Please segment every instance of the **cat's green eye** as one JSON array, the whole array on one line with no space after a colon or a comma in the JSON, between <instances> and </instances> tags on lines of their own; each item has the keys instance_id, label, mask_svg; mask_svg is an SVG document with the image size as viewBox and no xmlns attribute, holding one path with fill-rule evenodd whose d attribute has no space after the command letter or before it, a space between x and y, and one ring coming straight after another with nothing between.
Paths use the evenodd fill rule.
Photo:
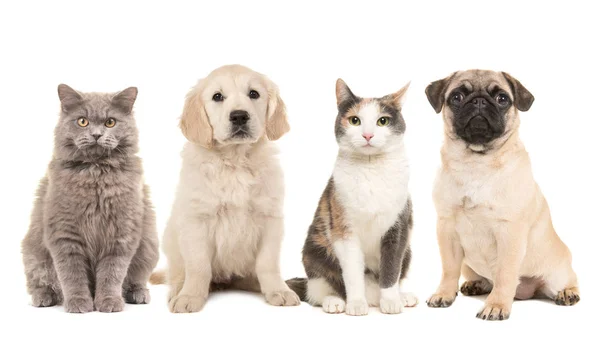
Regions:
<instances>
[{"instance_id":1,"label":"cat's green eye","mask_svg":"<svg viewBox=\"0 0 600 337\"><path fill-rule=\"evenodd\" d=\"M378 119L377 124L379 126L383 127L388 125L390 121L389 117L382 117Z\"/></svg>"},{"instance_id":2,"label":"cat's green eye","mask_svg":"<svg viewBox=\"0 0 600 337\"><path fill-rule=\"evenodd\" d=\"M111 128L115 126L116 124L116 120L114 118L109 118L105 123L105 125L107 128Z\"/></svg>"},{"instance_id":3,"label":"cat's green eye","mask_svg":"<svg viewBox=\"0 0 600 337\"><path fill-rule=\"evenodd\" d=\"M77 122L80 127L87 127L89 125L89 121L86 118L82 117L78 119Z\"/></svg>"},{"instance_id":4,"label":"cat's green eye","mask_svg":"<svg viewBox=\"0 0 600 337\"><path fill-rule=\"evenodd\" d=\"M349 123L354 126L357 126L361 124L361 122L359 118L355 116L348 118Z\"/></svg>"}]
</instances>

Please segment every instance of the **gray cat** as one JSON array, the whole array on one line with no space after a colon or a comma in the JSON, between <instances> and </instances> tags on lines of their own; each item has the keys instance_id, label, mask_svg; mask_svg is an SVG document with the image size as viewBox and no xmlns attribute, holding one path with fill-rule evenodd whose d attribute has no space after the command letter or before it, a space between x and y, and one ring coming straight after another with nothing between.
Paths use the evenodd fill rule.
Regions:
<instances>
[{"instance_id":1,"label":"gray cat","mask_svg":"<svg viewBox=\"0 0 600 337\"><path fill-rule=\"evenodd\" d=\"M28 289L34 306L45 307L63 303L67 312L82 313L93 311L114 312L123 310L124 302L138 304L149 303L150 297L146 284L158 260L158 238L155 226L155 216L143 178L141 160L136 154L138 150L138 134L132 110L137 94L137 88L131 87L116 94L78 92L61 83L57 88L61 106L60 118L55 130L55 149L46 176L41 180L33 210L30 228L22 243L22 250Z\"/></svg>"}]
</instances>

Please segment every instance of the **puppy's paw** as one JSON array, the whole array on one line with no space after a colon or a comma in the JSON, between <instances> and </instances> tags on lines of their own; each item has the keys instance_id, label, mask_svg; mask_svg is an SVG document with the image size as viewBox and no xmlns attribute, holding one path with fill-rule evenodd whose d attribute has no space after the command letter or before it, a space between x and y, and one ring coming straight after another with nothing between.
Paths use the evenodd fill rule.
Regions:
<instances>
[{"instance_id":1,"label":"puppy's paw","mask_svg":"<svg viewBox=\"0 0 600 337\"><path fill-rule=\"evenodd\" d=\"M200 296L178 295L170 300L169 304L169 308L171 312L176 313L186 313L199 312L204 306L206 302L206 298Z\"/></svg>"},{"instance_id":2,"label":"puppy's paw","mask_svg":"<svg viewBox=\"0 0 600 337\"><path fill-rule=\"evenodd\" d=\"M359 299L349 300L346 304L345 312L347 315L356 316L363 316L368 314L369 308L367 301L363 298L364 299Z\"/></svg>"},{"instance_id":3,"label":"puppy's paw","mask_svg":"<svg viewBox=\"0 0 600 337\"><path fill-rule=\"evenodd\" d=\"M95 301L95 306L98 311L107 313L116 312L121 312L124 307L124 299L120 296L103 296L101 297L97 297Z\"/></svg>"},{"instance_id":4,"label":"puppy's paw","mask_svg":"<svg viewBox=\"0 0 600 337\"><path fill-rule=\"evenodd\" d=\"M574 305L580 301L580 296L579 291L577 287L571 287L573 288L568 288L558 292L557 296L555 298L555 302L557 305L566 306L570 306Z\"/></svg>"},{"instance_id":5,"label":"puppy's paw","mask_svg":"<svg viewBox=\"0 0 600 337\"><path fill-rule=\"evenodd\" d=\"M437 293L433 295L426 302L429 307L439 308L439 307L443 308L448 307L453 303L456 297L456 293L449 294L445 294Z\"/></svg>"},{"instance_id":6,"label":"puppy's paw","mask_svg":"<svg viewBox=\"0 0 600 337\"><path fill-rule=\"evenodd\" d=\"M403 300L405 304L405 307L415 307L418 305L419 301L416 295L412 293L408 292L409 293L400 293L400 295Z\"/></svg>"},{"instance_id":7,"label":"puppy's paw","mask_svg":"<svg viewBox=\"0 0 600 337\"><path fill-rule=\"evenodd\" d=\"M292 291L288 290L282 291L275 291L265 294L265 298L267 302L271 305L276 306L296 306L300 305L300 300L296 293Z\"/></svg>"},{"instance_id":8,"label":"puppy's paw","mask_svg":"<svg viewBox=\"0 0 600 337\"><path fill-rule=\"evenodd\" d=\"M401 313L405 305L405 301L404 300L401 296L397 296L393 298L381 298L380 301L380 309L382 313L387 314L397 314Z\"/></svg>"},{"instance_id":9,"label":"puppy's paw","mask_svg":"<svg viewBox=\"0 0 600 337\"><path fill-rule=\"evenodd\" d=\"M60 303L60 297L52 289L48 288L38 289L32 292L32 305L36 307L47 307L54 306Z\"/></svg>"},{"instance_id":10,"label":"puppy's paw","mask_svg":"<svg viewBox=\"0 0 600 337\"><path fill-rule=\"evenodd\" d=\"M467 281L462 284L460 291L463 295L468 296L474 296L486 294L490 293L492 289L492 285L486 280L477 280L473 281Z\"/></svg>"},{"instance_id":11,"label":"puppy's paw","mask_svg":"<svg viewBox=\"0 0 600 337\"><path fill-rule=\"evenodd\" d=\"M509 318L511 309L511 305L493 303L489 304L487 302L484 307L475 317L485 320L492 321L500 320L505 320Z\"/></svg>"},{"instance_id":12,"label":"puppy's paw","mask_svg":"<svg viewBox=\"0 0 600 337\"><path fill-rule=\"evenodd\" d=\"M326 296L323 300L323 302L322 307L324 312L334 314L343 313L345 310L345 306L346 304L344 300L336 296Z\"/></svg>"},{"instance_id":13,"label":"puppy's paw","mask_svg":"<svg viewBox=\"0 0 600 337\"><path fill-rule=\"evenodd\" d=\"M94 306L92 298L88 296L75 296L66 299L64 305L65 311L69 313L82 313L93 312Z\"/></svg>"},{"instance_id":14,"label":"puppy's paw","mask_svg":"<svg viewBox=\"0 0 600 337\"><path fill-rule=\"evenodd\" d=\"M124 296L126 303L135 304L146 304L150 303L150 299L151 299L149 292L149 290L144 288L133 288L135 289L131 289L124 292Z\"/></svg>"}]
</instances>

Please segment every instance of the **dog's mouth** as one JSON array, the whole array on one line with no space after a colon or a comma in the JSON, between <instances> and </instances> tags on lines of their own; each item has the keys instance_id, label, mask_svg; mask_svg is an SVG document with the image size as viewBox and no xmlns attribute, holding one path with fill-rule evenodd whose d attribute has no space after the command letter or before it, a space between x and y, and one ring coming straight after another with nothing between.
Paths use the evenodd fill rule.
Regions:
<instances>
[{"instance_id":1,"label":"dog's mouth","mask_svg":"<svg viewBox=\"0 0 600 337\"><path fill-rule=\"evenodd\" d=\"M237 127L231 131L231 138L242 139L251 137L251 135L249 131L246 127Z\"/></svg>"}]
</instances>

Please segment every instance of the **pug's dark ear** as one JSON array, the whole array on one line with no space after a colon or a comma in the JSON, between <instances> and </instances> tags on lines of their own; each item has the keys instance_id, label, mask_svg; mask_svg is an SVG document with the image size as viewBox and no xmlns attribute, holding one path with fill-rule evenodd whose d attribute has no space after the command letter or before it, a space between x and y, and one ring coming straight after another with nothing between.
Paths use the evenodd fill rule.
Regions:
<instances>
[{"instance_id":1,"label":"pug's dark ear","mask_svg":"<svg viewBox=\"0 0 600 337\"><path fill-rule=\"evenodd\" d=\"M59 84L57 89L59 98L60 99L62 112L67 113L82 104L83 102L82 96L75 90L65 84Z\"/></svg>"},{"instance_id":2,"label":"pug's dark ear","mask_svg":"<svg viewBox=\"0 0 600 337\"><path fill-rule=\"evenodd\" d=\"M353 93L350 89L342 79L338 79L336 83L336 96L338 109L340 112L344 112L348 110L351 106L359 102L360 98L353 94Z\"/></svg>"},{"instance_id":3,"label":"pug's dark ear","mask_svg":"<svg viewBox=\"0 0 600 337\"><path fill-rule=\"evenodd\" d=\"M444 104L444 98L445 92L450 81L454 74L453 74L445 78L435 81L429 84L426 88L425 92L427 96L428 100L436 112L436 113L440 113Z\"/></svg>"},{"instance_id":4,"label":"pug's dark ear","mask_svg":"<svg viewBox=\"0 0 600 337\"><path fill-rule=\"evenodd\" d=\"M501 72L506 79L511 87L515 102L514 103L518 110L523 111L528 111L533 103L534 101L534 96L516 79L506 72Z\"/></svg>"}]
</instances>

